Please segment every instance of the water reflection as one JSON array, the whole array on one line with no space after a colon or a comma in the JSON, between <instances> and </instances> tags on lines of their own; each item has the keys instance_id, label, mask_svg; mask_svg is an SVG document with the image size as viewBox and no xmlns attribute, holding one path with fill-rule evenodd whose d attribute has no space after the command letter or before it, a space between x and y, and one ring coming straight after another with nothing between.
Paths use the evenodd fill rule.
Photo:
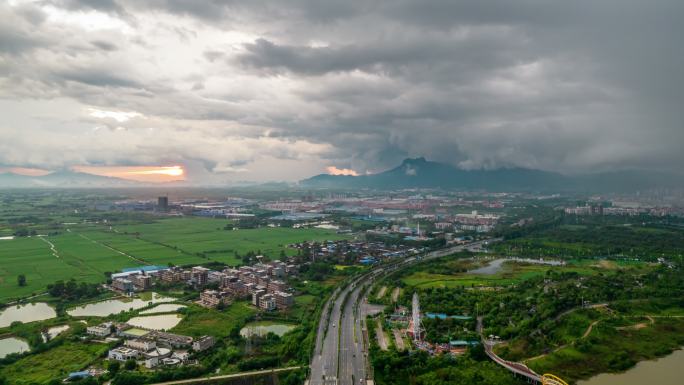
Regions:
<instances>
[{"instance_id":1,"label":"water reflection","mask_svg":"<svg viewBox=\"0 0 684 385\"><path fill-rule=\"evenodd\" d=\"M577 385L612 385L616 384L627 385L640 385L647 384L670 385L679 385L683 383L684 369L684 350L679 350L669 355L656 360L639 362L636 366L622 373L614 374L601 374L584 381L580 381Z\"/></svg>"},{"instance_id":2,"label":"water reflection","mask_svg":"<svg viewBox=\"0 0 684 385\"><path fill-rule=\"evenodd\" d=\"M3 358L10 354L15 353L19 353L27 351L30 349L28 344L26 341L13 337L8 338L0 339L0 358Z\"/></svg>"},{"instance_id":3,"label":"water reflection","mask_svg":"<svg viewBox=\"0 0 684 385\"><path fill-rule=\"evenodd\" d=\"M47 331L42 333L42 338L44 342L48 342L48 341L53 339L63 332L69 329L69 325L62 325L58 326L50 327Z\"/></svg>"},{"instance_id":4,"label":"water reflection","mask_svg":"<svg viewBox=\"0 0 684 385\"><path fill-rule=\"evenodd\" d=\"M295 325L287 324L280 324L268 322L254 322L248 324L240 330L240 334L244 337L247 337L253 335L264 336L271 332L279 336L283 335L289 331L295 328Z\"/></svg>"},{"instance_id":5,"label":"water reflection","mask_svg":"<svg viewBox=\"0 0 684 385\"><path fill-rule=\"evenodd\" d=\"M167 314L163 315L152 316L136 317L132 318L126 322L130 325L138 327L145 329L158 330L168 330L174 327L182 320L182 316L175 314Z\"/></svg>"},{"instance_id":6,"label":"water reflection","mask_svg":"<svg viewBox=\"0 0 684 385\"><path fill-rule=\"evenodd\" d=\"M89 304L71 309L67 311L68 314L74 316L92 316L105 317L109 315L120 313L122 311L128 311L143 308L147 306L151 303L155 303L170 302L176 300L173 298L161 296L153 292L151 299L145 300L139 298L129 299L130 298L107 300Z\"/></svg>"},{"instance_id":7,"label":"water reflection","mask_svg":"<svg viewBox=\"0 0 684 385\"><path fill-rule=\"evenodd\" d=\"M1 311L0 312L0 327L4 327L9 326L12 322L19 321L24 323L45 320L55 318L56 314L55 310L46 303L35 303L23 305L19 305L11 306Z\"/></svg>"}]
</instances>

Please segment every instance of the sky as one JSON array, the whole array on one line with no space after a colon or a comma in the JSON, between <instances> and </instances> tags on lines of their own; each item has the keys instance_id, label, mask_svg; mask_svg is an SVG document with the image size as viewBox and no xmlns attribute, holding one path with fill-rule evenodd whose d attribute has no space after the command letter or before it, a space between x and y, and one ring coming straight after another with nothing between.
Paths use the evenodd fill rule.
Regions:
<instances>
[{"instance_id":1,"label":"sky","mask_svg":"<svg viewBox=\"0 0 684 385\"><path fill-rule=\"evenodd\" d=\"M178 178L207 183L284 180L294 181L320 173L355 175L377 172L395 166L408 157L423 157L468 169L522 167L570 173L628 169L680 170L684 162L684 22L683 0L470 1L445 0L343 1L298 0L284 1L106 0L0 0L0 170L77 170L137 178Z\"/></svg>"}]
</instances>

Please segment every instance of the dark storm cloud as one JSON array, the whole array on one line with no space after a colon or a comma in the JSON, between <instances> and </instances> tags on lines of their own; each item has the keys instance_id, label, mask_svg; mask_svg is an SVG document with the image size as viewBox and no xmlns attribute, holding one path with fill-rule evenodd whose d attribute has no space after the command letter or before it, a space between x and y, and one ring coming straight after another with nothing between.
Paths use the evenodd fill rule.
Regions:
<instances>
[{"instance_id":1,"label":"dark storm cloud","mask_svg":"<svg viewBox=\"0 0 684 385\"><path fill-rule=\"evenodd\" d=\"M113 0L56 0L55 4L64 8L74 10L94 10L108 12L113 12L122 15L126 13L123 8L117 1Z\"/></svg>"},{"instance_id":2,"label":"dark storm cloud","mask_svg":"<svg viewBox=\"0 0 684 385\"><path fill-rule=\"evenodd\" d=\"M20 31L11 30L0 24L0 52L4 52L12 54L16 54L24 52L40 46L44 44L43 40L34 38Z\"/></svg>"},{"instance_id":3,"label":"dark storm cloud","mask_svg":"<svg viewBox=\"0 0 684 385\"><path fill-rule=\"evenodd\" d=\"M237 59L246 66L260 69L282 70L306 75L320 75L331 72L360 70L370 72L398 74L420 68L424 64L449 62L451 78L463 75L473 69L475 64L479 62L482 66L491 68L501 62L502 58L512 47L503 45L500 41L480 37L477 45L470 41L460 42L443 38L430 41L415 38L405 41L396 41L392 39L381 41L366 41L358 44L337 46L317 47L279 45L265 39L258 39L254 43L245 45L246 53Z\"/></svg>"},{"instance_id":4,"label":"dark storm cloud","mask_svg":"<svg viewBox=\"0 0 684 385\"><path fill-rule=\"evenodd\" d=\"M266 153L286 159L309 147L324 162L364 171L390 167L406 156L422 156L467 167L522 166L571 172L632 167L675 168L684 163L684 152L679 148L684 141L684 51L679 40L684 34L684 2L671 0L644 1L622 0L551 2L537 0L435 1L268 1L112 0L52 2L65 10L98 11L126 24L125 34L115 25L93 33L73 32L65 24L53 25L39 6L2 7L0 30L0 87L2 95L40 98L67 97L97 108L139 112L145 119L106 123L113 134L126 132L128 144L148 125L184 137L172 147L182 157L217 169L244 166ZM202 151L206 146L240 139L249 141L245 151ZM145 147L144 159L167 156L155 146ZM112 148L123 147L112 138Z\"/></svg>"},{"instance_id":5,"label":"dark storm cloud","mask_svg":"<svg viewBox=\"0 0 684 385\"><path fill-rule=\"evenodd\" d=\"M76 68L59 72L54 74L55 78L82 83L88 85L100 87L111 87L134 88L144 88L144 85L134 80L108 72L85 68Z\"/></svg>"},{"instance_id":6,"label":"dark storm cloud","mask_svg":"<svg viewBox=\"0 0 684 385\"><path fill-rule=\"evenodd\" d=\"M107 51L115 51L119 48L114 44L106 41L100 40L94 40L96 41L91 41L91 44L96 47L102 50Z\"/></svg>"}]
</instances>

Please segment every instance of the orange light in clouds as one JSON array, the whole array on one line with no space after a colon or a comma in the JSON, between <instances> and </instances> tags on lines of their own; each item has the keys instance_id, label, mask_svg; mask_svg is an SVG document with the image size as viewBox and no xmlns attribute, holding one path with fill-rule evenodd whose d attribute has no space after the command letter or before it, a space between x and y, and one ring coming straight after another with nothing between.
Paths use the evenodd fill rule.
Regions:
<instances>
[{"instance_id":1,"label":"orange light in clouds","mask_svg":"<svg viewBox=\"0 0 684 385\"><path fill-rule=\"evenodd\" d=\"M360 175L356 171L352 169L344 168L341 169L334 166L329 166L325 168L329 175L341 175L352 176L356 176Z\"/></svg>"},{"instance_id":2,"label":"orange light in clouds","mask_svg":"<svg viewBox=\"0 0 684 385\"><path fill-rule=\"evenodd\" d=\"M172 181L185 180L185 171L182 166L75 166L74 170L80 172L104 176L147 182L168 182Z\"/></svg>"},{"instance_id":3,"label":"orange light in clouds","mask_svg":"<svg viewBox=\"0 0 684 385\"><path fill-rule=\"evenodd\" d=\"M42 169L33 168L17 167L0 167L0 173L4 173L7 172L21 175L30 176L42 176L46 175L50 173L50 171Z\"/></svg>"},{"instance_id":4,"label":"orange light in clouds","mask_svg":"<svg viewBox=\"0 0 684 385\"><path fill-rule=\"evenodd\" d=\"M145 175L161 175L176 176L180 176L184 175L184 171L182 167L178 166L173 166L169 167L160 167L156 169L152 169L139 171L133 171L129 172L130 174Z\"/></svg>"}]
</instances>

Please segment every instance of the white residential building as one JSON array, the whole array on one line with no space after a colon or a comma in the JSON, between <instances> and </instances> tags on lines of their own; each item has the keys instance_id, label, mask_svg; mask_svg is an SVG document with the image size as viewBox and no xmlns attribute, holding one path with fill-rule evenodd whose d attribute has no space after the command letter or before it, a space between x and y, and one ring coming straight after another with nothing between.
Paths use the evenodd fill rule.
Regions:
<instances>
[{"instance_id":1,"label":"white residential building","mask_svg":"<svg viewBox=\"0 0 684 385\"><path fill-rule=\"evenodd\" d=\"M118 347L113 349L108 352L108 358L120 361L126 361L130 359L135 359L139 357L140 352L137 350L125 347Z\"/></svg>"}]
</instances>

